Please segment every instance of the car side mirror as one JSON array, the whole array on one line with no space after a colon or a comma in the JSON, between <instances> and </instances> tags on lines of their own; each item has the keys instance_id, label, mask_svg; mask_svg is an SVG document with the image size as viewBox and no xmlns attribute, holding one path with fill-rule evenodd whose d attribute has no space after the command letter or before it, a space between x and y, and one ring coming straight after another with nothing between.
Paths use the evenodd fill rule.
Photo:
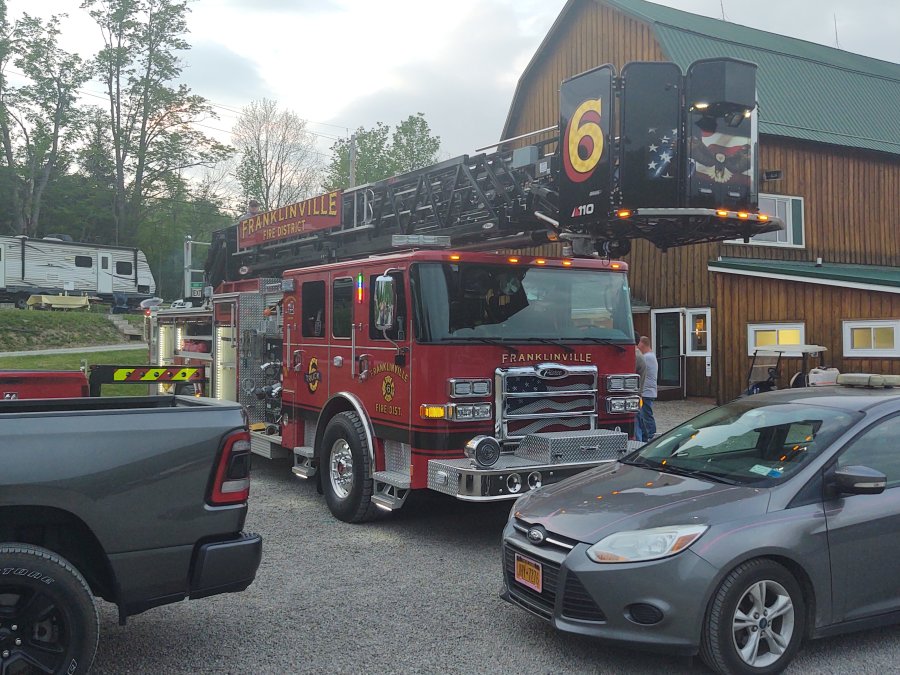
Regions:
<instances>
[{"instance_id":1,"label":"car side mirror","mask_svg":"<svg viewBox=\"0 0 900 675\"><path fill-rule=\"evenodd\" d=\"M831 484L841 494L881 494L885 489L887 480L885 474L871 468L863 466L847 466L835 470L832 475Z\"/></svg>"}]
</instances>

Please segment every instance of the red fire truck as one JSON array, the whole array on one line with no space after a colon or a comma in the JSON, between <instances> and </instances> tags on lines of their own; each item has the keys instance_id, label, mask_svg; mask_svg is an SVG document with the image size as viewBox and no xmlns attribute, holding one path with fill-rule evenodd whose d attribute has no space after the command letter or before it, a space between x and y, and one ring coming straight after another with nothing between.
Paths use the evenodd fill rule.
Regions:
<instances>
[{"instance_id":1,"label":"red fire truck","mask_svg":"<svg viewBox=\"0 0 900 675\"><path fill-rule=\"evenodd\" d=\"M402 506L410 490L428 488L470 502L510 499L625 453L640 404L626 263L615 260L640 236L663 248L719 239L742 238L781 227L755 210L755 66L728 59L693 64L686 78L674 64L629 64L620 79L608 65L562 83L560 137L521 148L458 158L380 182L331 193L264 213L215 233L206 266L208 290L204 306L158 311L152 339L157 366L206 364L210 383L176 385L244 404L252 420L252 451L268 457L291 456L296 476L317 479L334 516L356 523ZM732 148L747 148L717 183L697 180L699 162L716 161L691 129L718 127ZM558 256L522 255L515 249L560 241ZM642 105L676 95L673 105Z\"/></svg>"}]
</instances>

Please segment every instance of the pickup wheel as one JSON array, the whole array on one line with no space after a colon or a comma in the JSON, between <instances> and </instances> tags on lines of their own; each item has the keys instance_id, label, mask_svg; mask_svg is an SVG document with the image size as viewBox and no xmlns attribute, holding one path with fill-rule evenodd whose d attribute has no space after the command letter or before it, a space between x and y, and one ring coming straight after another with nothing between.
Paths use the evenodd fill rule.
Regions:
<instances>
[{"instance_id":1,"label":"pickup wheel","mask_svg":"<svg viewBox=\"0 0 900 675\"><path fill-rule=\"evenodd\" d=\"M49 550L25 544L0 544L0 673L87 673L93 661L99 636L99 619L90 589L81 574L64 559Z\"/></svg>"},{"instance_id":2,"label":"pickup wheel","mask_svg":"<svg viewBox=\"0 0 900 675\"><path fill-rule=\"evenodd\" d=\"M336 518L346 522L357 523L372 520L377 514L377 509L371 499L373 494L372 463L367 448L367 440L361 420L355 412L342 412L333 417L326 427L322 440L319 462L323 490L329 509Z\"/></svg>"}]
</instances>

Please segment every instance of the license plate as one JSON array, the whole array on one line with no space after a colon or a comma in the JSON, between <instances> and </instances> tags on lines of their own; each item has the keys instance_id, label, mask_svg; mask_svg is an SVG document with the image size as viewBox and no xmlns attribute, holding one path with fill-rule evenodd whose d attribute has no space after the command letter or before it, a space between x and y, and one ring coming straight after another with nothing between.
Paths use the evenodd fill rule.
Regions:
<instances>
[{"instance_id":1,"label":"license plate","mask_svg":"<svg viewBox=\"0 0 900 675\"><path fill-rule=\"evenodd\" d=\"M517 553L515 555L515 580L519 583L539 593L542 592L542 564Z\"/></svg>"}]
</instances>

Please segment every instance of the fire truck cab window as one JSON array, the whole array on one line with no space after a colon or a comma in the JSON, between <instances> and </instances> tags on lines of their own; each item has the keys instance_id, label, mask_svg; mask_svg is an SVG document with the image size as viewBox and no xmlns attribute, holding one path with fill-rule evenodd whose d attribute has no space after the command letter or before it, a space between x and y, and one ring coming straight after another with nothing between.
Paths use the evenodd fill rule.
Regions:
<instances>
[{"instance_id":1,"label":"fire truck cab window","mask_svg":"<svg viewBox=\"0 0 900 675\"><path fill-rule=\"evenodd\" d=\"M352 333L353 313L353 298L354 284L352 278L343 278L333 281L332 306L332 335L337 338L350 338Z\"/></svg>"},{"instance_id":2,"label":"fire truck cab window","mask_svg":"<svg viewBox=\"0 0 900 675\"><path fill-rule=\"evenodd\" d=\"M401 329L405 324L408 314L407 309L403 275L399 272L390 272L395 281L394 286L396 291L397 299L396 303L394 327L387 331L388 338L395 341L401 341L406 338ZM369 339L385 339L384 332L377 329L375 320L376 308L374 293L369 292ZM376 280L379 275L371 275L368 280L368 289L374 289Z\"/></svg>"},{"instance_id":3,"label":"fire truck cab window","mask_svg":"<svg viewBox=\"0 0 900 675\"><path fill-rule=\"evenodd\" d=\"M603 270L493 265L473 263L420 263L414 266L411 283L414 301L417 338L422 342L501 340L511 342L532 340L599 341L629 344L634 343L629 292L625 274Z\"/></svg>"},{"instance_id":4,"label":"fire truck cab window","mask_svg":"<svg viewBox=\"0 0 900 675\"><path fill-rule=\"evenodd\" d=\"M325 281L312 281L302 284L301 296L302 336L307 337L323 337L325 321Z\"/></svg>"}]
</instances>

